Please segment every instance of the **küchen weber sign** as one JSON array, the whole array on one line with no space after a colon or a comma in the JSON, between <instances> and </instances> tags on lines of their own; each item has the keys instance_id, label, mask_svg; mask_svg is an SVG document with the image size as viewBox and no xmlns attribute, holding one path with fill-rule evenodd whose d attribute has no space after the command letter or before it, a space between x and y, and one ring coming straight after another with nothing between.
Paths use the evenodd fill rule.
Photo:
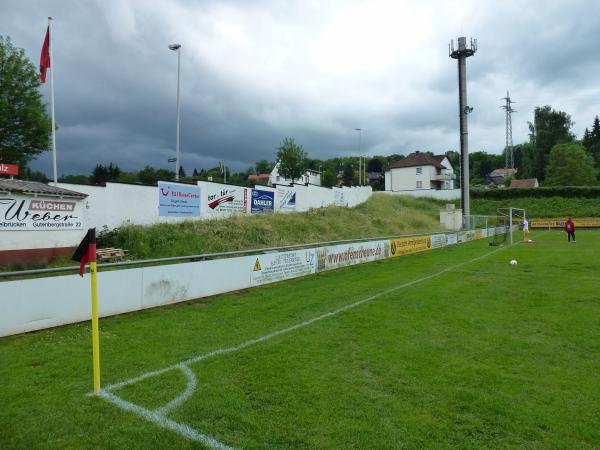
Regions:
<instances>
[{"instance_id":1,"label":"k\u00fcchen weber sign","mask_svg":"<svg viewBox=\"0 0 600 450\"><path fill-rule=\"evenodd\" d=\"M83 229L83 215L81 202L49 199L34 198L17 195L0 196L0 230L21 231L41 231L74 230Z\"/></svg>"}]
</instances>

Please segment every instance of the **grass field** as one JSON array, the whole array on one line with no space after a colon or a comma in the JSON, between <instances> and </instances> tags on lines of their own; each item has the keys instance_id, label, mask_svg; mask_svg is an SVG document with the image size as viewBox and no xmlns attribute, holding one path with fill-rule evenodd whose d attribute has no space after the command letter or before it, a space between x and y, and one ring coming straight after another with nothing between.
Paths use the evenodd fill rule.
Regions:
<instances>
[{"instance_id":1,"label":"grass field","mask_svg":"<svg viewBox=\"0 0 600 450\"><path fill-rule=\"evenodd\" d=\"M120 404L87 395L91 389L90 330L83 324L0 339L0 448L124 448L206 448L199 440L209 437L234 448L435 448L563 448L592 449L600 446L600 232L578 231L578 244L568 244L562 232L532 232L534 243L495 248L481 241L340 270L250 290L101 320L103 386L114 385L167 367L162 373L110 390ZM183 402L152 412L179 397ZM508 264L513 257L520 262L516 267Z\"/></svg>"}]
</instances>

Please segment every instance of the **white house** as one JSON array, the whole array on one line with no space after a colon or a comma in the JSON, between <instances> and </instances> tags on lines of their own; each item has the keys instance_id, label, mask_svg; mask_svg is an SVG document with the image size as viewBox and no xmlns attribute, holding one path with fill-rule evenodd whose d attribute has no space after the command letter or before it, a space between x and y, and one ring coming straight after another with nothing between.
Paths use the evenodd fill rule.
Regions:
<instances>
[{"instance_id":1,"label":"white house","mask_svg":"<svg viewBox=\"0 0 600 450\"><path fill-rule=\"evenodd\" d=\"M305 173L301 175L299 179L294 180L294 183L308 185L321 186L321 172L310 169L307 169ZM279 164L281 163L277 162L270 175L268 184L272 186L279 185L292 185L292 180L279 175Z\"/></svg>"},{"instance_id":2,"label":"white house","mask_svg":"<svg viewBox=\"0 0 600 450\"><path fill-rule=\"evenodd\" d=\"M409 191L426 191L453 190L456 176L448 158L444 155L437 155L433 156L429 154L418 151L409 155L404 159L392 162L389 168L385 173L385 190L394 192Z\"/></svg>"}]
</instances>

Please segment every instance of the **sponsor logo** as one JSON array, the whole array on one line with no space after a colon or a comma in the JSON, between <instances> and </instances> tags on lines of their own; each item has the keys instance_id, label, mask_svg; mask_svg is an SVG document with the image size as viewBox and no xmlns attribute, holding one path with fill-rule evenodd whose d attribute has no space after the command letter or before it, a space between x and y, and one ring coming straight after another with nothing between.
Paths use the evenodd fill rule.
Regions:
<instances>
[{"instance_id":1,"label":"sponsor logo","mask_svg":"<svg viewBox=\"0 0 600 450\"><path fill-rule=\"evenodd\" d=\"M29 210L38 211L65 211L69 212L74 211L75 207L75 203L73 202L48 201L42 200L31 200L29 206Z\"/></svg>"},{"instance_id":2,"label":"sponsor logo","mask_svg":"<svg viewBox=\"0 0 600 450\"><path fill-rule=\"evenodd\" d=\"M234 198L234 194L230 194L216 199L208 203L208 206L213 210L223 203L226 203L233 202Z\"/></svg>"}]
</instances>

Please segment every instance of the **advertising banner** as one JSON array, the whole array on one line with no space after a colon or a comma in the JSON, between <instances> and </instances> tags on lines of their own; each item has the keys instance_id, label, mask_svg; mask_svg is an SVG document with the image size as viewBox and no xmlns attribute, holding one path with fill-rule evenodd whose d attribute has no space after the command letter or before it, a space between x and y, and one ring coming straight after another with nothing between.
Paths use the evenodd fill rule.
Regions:
<instances>
[{"instance_id":1,"label":"advertising banner","mask_svg":"<svg viewBox=\"0 0 600 450\"><path fill-rule=\"evenodd\" d=\"M158 181L159 210L159 216L182 217L195 217L200 216L200 199L201 197L199 186L181 184L177 183L164 182Z\"/></svg>"},{"instance_id":2,"label":"advertising banner","mask_svg":"<svg viewBox=\"0 0 600 450\"><path fill-rule=\"evenodd\" d=\"M213 183L205 183L204 196L207 203L207 207L204 213L208 215L226 215L234 213L246 213L248 210L248 193L249 189L243 187L228 185Z\"/></svg>"},{"instance_id":3,"label":"advertising banner","mask_svg":"<svg viewBox=\"0 0 600 450\"><path fill-rule=\"evenodd\" d=\"M337 206L344 207L348 204L347 203L345 199L345 194L343 190L338 188L333 188L334 192L334 205Z\"/></svg>"},{"instance_id":4,"label":"advertising banner","mask_svg":"<svg viewBox=\"0 0 600 450\"><path fill-rule=\"evenodd\" d=\"M447 245L453 245L458 243L458 238L457 233L450 233L446 235L447 237Z\"/></svg>"},{"instance_id":5,"label":"advertising banner","mask_svg":"<svg viewBox=\"0 0 600 450\"><path fill-rule=\"evenodd\" d=\"M0 162L0 175L4 175L17 176L19 173L19 167L18 165L10 164L5 164Z\"/></svg>"},{"instance_id":6,"label":"advertising banner","mask_svg":"<svg viewBox=\"0 0 600 450\"><path fill-rule=\"evenodd\" d=\"M551 219L530 219L529 224L530 228L564 228L565 221L568 220L565 218L555 218ZM574 218L573 221L575 224L576 228L583 228L588 227L592 228L596 227L600 227L600 218Z\"/></svg>"},{"instance_id":7,"label":"advertising banner","mask_svg":"<svg viewBox=\"0 0 600 450\"><path fill-rule=\"evenodd\" d=\"M472 230L467 230L469 231L462 231L458 232L458 242L460 243L476 239L476 231Z\"/></svg>"},{"instance_id":8,"label":"advertising banner","mask_svg":"<svg viewBox=\"0 0 600 450\"><path fill-rule=\"evenodd\" d=\"M275 192L263 190L253 189L251 197L251 213L259 213L274 212L275 198Z\"/></svg>"},{"instance_id":9,"label":"advertising banner","mask_svg":"<svg viewBox=\"0 0 600 450\"><path fill-rule=\"evenodd\" d=\"M417 236L413 237L409 237L390 240L390 256L393 257L401 256L407 254L414 253L431 249L431 236Z\"/></svg>"},{"instance_id":10,"label":"advertising banner","mask_svg":"<svg viewBox=\"0 0 600 450\"><path fill-rule=\"evenodd\" d=\"M14 195L0 196L0 231L43 231L78 230L83 229L83 207L84 201L72 199L44 199L39 197L33 198L25 196Z\"/></svg>"},{"instance_id":11,"label":"advertising banner","mask_svg":"<svg viewBox=\"0 0 600 450\"><path fill-rule=\"evenodd\" d=\"M284 280L311 274L314 274L316 269L315 249L306 249L296 251L258 255L254 258L254 262L250 268L251 272L251 285L255 286Z\"/></svg>"},{"instance_id":12,"label":"advertising banner","mask_svg":"<svg viewBox=\"0 0 600 450\"><path fill-rule=\"evenodd\" d=\"M446 234L435 234L431 236L431 247L434 248L438 248L443 247L448 245L448 235Z\"/></svg>"},{"instance_id":13,"label":"advertising banner","mask_svg":"<svg viewBox=\"0 0 600 450\"><path fill-rule=\"evenodd\" d=\"M316 249L317 267L317 271L329 270L357 264L388 258L390 255L390 241L375 241L331 246L318 248Z\"/></svg>"},{"instance_id":14,"label":"advertising banner","mask_svg":"<svg viewBox=\"0 0 600 450\"><path fill-rule=\"evenodd\" d=\"M296 211L296 195L297 191L293 188L289 187L277 187L277 205L279 211Z\"/></svg>"}]
</instances>

